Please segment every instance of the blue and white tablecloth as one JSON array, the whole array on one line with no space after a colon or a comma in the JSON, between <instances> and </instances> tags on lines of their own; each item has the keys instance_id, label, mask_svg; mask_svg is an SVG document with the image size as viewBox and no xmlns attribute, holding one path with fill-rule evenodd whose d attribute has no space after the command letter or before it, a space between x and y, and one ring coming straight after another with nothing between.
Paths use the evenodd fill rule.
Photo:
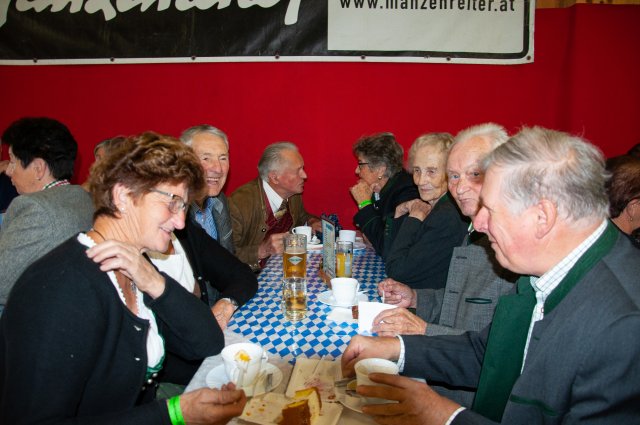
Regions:
<instances>
[{"instance_id":1,"label":"blue and white tablecloth","mask_svg":"<svg viewBox=\"0 0 640 425\"><path fill-rule=\"evenodd\" d=\"M240 334L265 348L271 353L286 359L292 359L301 355L309 358L325 356L329 359L334 359L340 356L348 344L352 336L357 333L357 324L335 323L326 319L332 310L330 306L320 303L317 298L318 294L329 289L318 275L318 270L322 255L314 254L307 257L307 273L308 301L306 318L298 322L294 323L285 320L281 308L282 256L272 256L267 265L258 277L259 289L254 298L237 311L229 325L229 330ZM379 300L376 288L378 282L385 278L384 264L372 249L367 249L360 255L355 255L353 262L353 277L359 281L361 290L367 295L370 301Z\"/></svg>"}]
</instances>

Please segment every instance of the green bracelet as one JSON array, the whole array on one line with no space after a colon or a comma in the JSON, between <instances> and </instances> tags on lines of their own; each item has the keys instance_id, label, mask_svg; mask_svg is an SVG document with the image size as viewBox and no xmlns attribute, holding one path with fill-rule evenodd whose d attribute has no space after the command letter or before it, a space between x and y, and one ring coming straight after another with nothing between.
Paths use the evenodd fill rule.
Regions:
<instances>
[{"instance_id":1,"label":"green bracelet","mask_svg":"<svg viewBox=\"0 0 640 425\"><path fill-rule=\"evenodd\" d=\"M180 396L175 396L168 400L168 410L170 418L172 425L186 425L185 421L183 417L180 405Z\"/></svg>"},{"instance_id":2,"label":"green bracelet","mask_svg":"<svg viewBox=\"0 0 640 425\"><path fill-rule=\"evenodd\" d=\"M365 208L364 207L372 204L372 201L370 199L366 199L368 200L362 201L362 202L358 204L359 209Z\"/></svg>"}]
</instances>

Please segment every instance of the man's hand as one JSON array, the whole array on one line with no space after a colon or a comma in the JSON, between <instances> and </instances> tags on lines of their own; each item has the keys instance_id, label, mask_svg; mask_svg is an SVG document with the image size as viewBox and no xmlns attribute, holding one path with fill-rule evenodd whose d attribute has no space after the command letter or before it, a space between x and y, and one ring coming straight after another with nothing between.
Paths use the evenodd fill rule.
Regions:
<instances>
[{"instance_id":1,"label":"man's hand","mask_svg":"<svg viewBox=\"0 0 640 425\"><path fill-rule=\"evenodd\" d=\"M280 233L276 234L271 235L261 243L258 249L258 258L261 259L267 258L275 254L282 254L284 251L284 245L283 241L285 233Z\"/></svg>"},{"instance_id":2,"label":"man's hand","mask_svg":"<svg viewBox=\"0 0 640 425\"><path fill-rule=\"evenodd\" d=\"M358 205L364 201L370 200L373 192L372 188L364 180L360 179L356 184L350 188L350 192L355 201Z\"/></svg>"},{"instance_id":3,"label":"man's hand","mask_svg":"<svg viewBox=\"0 0 640 425\"><path fill-rule=\"evenodd\" d=\"M234 384L226 384L221 390L205 388L198 389L192 392L186 393L180 396L180 404L185 422L191 425L221 425L225 424L234 417L239 416L242 412L246 403L246 397L244 391L240 390L235 390Z\"/></svg>"},{"instance_id":4,"label":"man's hand","mask_svg":"<svg viewBox=\"0 0 640 425\"><path fill-rule=\"evenodd\" d=\"M225 330L232 316L235 311L235 306L227 300L221 299L216 302L211 309L212 312L221 329Z\"/></svg>"},{"instance_id":5,"label":"man's hand","mask_svg":"<svg viewBox=\"0 0 640 425\"><path fill-rule=\"evenodd\" d=\"M460 406L454 402L437 394L428 385L403 376L373 373L368 376L372 381L383 384L388 386L357 386L357 393L364 396L398 401L395 403L364 405L362 411L373 418L378 424L425 425L443 425Z\"/></svg>"},{"instance_id":6,"label":"man's hand","mask_svg":"<svg viewBox=\"0 0 640 425\"><path fill-rule=\"evenodd\" d=\"M352 338L341 359L342 373L344 377L349 377L354 375L354 365L360 360L367 358L382 358L394 361L397 361L400 353L400 342L397 338L371 337L357 335Z\"/></svg>"},{"instance_id":7,"label":"man's hand","mask_svg":"<svg viewBox=\"0 0 640 425\"><path fill-rule=\"evenodd\" d=\"M426 331L427 323L416 315L403 308L396 308L383 311L376 316L373 321L372 333L376 333L380 336L413 335L424 335Z\"/></svg>"},{"instance_id":8,"label":"man's hand","mask_svg":"<svg viewBox=\"0 0 640 425\"><path fill-rule=\"evenodd\" d=\"M411 308L415 308L417 304L417 294L412 288L391 278L386 278L378 284L378 292L380 296L384 295L385 303L396 305L399 307Z\"/></svg>"}]
</instances>

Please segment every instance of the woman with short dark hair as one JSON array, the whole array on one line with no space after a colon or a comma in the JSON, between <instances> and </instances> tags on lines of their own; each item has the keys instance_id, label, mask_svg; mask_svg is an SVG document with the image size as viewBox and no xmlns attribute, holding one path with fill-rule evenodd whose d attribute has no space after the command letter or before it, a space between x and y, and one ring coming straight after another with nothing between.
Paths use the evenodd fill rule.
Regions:
<instances>
[{"instance_id":1,"label":"woman with short dark hair","mask_svg":"<svg viewBox=\"0 0 640 425\"><path fill-rule=\"evenodd\" d=\"M380 133L363 137L356 142L353 147L353 153L357 160L357 165L355 172L359 179L358 183L349 189L359 209L354 218L355 223L370 242L378 254L384 258L393 240L394 232L392 228L396 206L409 200L418 198L418 192L410 174L403 169L403 148L397 142L393 134L389 133Z\"/></svg>"}]
</instances>

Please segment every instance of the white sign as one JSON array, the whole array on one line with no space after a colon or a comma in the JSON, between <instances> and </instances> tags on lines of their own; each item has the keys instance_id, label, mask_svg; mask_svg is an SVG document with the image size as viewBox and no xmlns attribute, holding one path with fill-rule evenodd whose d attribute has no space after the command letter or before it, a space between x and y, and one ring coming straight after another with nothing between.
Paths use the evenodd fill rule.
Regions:
<instances>
[{"instance_id":1,"label":"white sign","mask_svg":"<svg viewBox=\"0 0 640 425\"><path fill-rule=\"evenodd\" d=\"M515 59L524 62L532 62L533 46L533 20L535 3L522 0L329 0L328 21L328 51L365 51L376 57L375 52L387 51L404 52L424 52L424 56L438 56L447 61L458 58Z\"/></svg>"}]
</instances>

